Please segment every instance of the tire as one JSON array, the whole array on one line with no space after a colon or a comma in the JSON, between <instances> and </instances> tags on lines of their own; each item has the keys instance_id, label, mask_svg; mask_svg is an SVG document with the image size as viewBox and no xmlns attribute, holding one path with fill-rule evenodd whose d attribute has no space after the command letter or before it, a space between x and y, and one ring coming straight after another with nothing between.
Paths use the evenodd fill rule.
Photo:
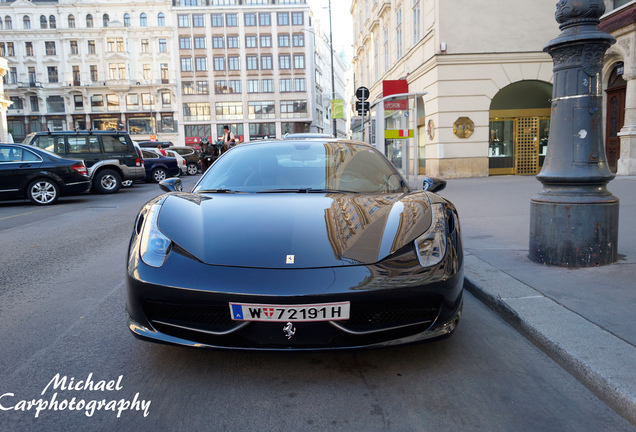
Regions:
<instances>
[{"instance_id":1,"label":"tire","mask_svg":"<svg viewBox=\"0 0 636 432\"><path fill-rule=\"evenodd\" d=\"M191 175L196 175L198 172L198 167L196 163L189 163L187 166L187 174L193 176Z\"/></svg>"},{"instance_id":2,"label":"tire","mask_svg":"<svg viewBox=\"0 0 636 432\"><path fill-rule=\"evenodd\" d=\"M122 183L122 187L127 188L129 188L133 186L134 182L133 180L123 180Z\"/></svg>"},{"instance_id":3,"label":"tire","mask_svg":"<svg viewBox=\"0 0 636 432\"><path fill-rule=\"evenodd\" d=\"M166 179L168 177L167 174L166 170L162 168L156 168L152 171L151 176L151 178L153 182L159 182Z\"/></svg>"},{"instance_id":4,"label":"tire","mask_svg":"<svg viewBox=\"0 0 636 432\"><path fill-rule=\"evenodd\" d=\"M58 199L60 195L59 187L57 185L54 181L47 179L39 179L30 183L27 189L27 196L32 203L36 205L50 205L55 203Z\"/></svg>"},{"instance_id":5,"label":"tire","mask_svg":"<svg viewBox=\"0 0 636 432\"><path fill-rule=\"evenodd\" d=\"M105 169L98 172L95 176L93 180L93 187L96 192L103 194L110 194L118 192L122 185L121 177L118 173L109 169Z\"/></svg>"}]
</instances>

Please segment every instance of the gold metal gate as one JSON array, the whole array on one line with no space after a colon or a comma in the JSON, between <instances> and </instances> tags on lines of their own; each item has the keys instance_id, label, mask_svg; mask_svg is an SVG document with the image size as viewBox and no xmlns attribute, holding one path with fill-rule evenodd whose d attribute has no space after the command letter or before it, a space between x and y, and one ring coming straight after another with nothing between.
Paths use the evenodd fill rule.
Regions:
<instances>
[{"instance_id":1,"label":"gold metal gate","mask_svg":"<svg viewBox=\"0 0 636 432\"><path fill-rule=\"evenodd\" d=\"M536 175L539 171L539 138L538 133L539 117L519 117L516 120L515 163L515 174L520 175Z\"/></svg>"}]
</instances>

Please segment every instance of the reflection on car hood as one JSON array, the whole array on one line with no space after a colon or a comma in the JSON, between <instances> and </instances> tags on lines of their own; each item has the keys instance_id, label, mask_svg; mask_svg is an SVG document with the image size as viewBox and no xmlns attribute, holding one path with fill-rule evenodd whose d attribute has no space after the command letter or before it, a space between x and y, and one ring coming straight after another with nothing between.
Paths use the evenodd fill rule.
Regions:
<instances>
[{"instance_id":1,"label":"reflection on car hood","mask_svg":"<svg viewBox=\"0 0 636 432\"><path fill-rule=\"evenodd\" d=\"M426 191L412 194L370 195L333 193L319 194L221 194L202 196L197 194L177 193L167 195L159 215L158 224L162 232L181 247L206 264L266 268L302 268L327 267L376 263L412 241L428 229L431 223L430 204Z\"/></svg>"}]
</instances>

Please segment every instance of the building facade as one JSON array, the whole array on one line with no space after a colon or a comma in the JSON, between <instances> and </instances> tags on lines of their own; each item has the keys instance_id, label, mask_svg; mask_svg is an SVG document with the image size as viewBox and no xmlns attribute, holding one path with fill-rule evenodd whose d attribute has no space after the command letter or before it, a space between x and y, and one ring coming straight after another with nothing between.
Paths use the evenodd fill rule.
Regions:
<instances>
[{"instance_id":1,"label":"building facade","mask_svg":"<svg viewBox=\"0 0 636 432\"><path fill-rule=\"evenodd\" d=\"M560 33L556 20L554 0L542 0L531 2L511 2L507 0L494 0L484 3L461 0L453 2L438 0L353 0L351 10L354 22L354 71L356 84L370 88L371 101L376 100L366 134L415 184L418 175L424 174L449 178L508 174L531 175L538 173L545 157L549 135L552 86L552 59L542 48ZM383 82L405 80L410 95L401 106L384 101ZM608 14L616 9L627 8L635 2L606 0ZM403 139L385 131L413 130L413 138ZM610 72L608 68L602 82L607 85Z\"/></svg>"},{"instance_id":2,"label":"building facade","mask_svg":"<svg viewBox=\"0 0 636 432\"><path fill-rule=\"evenodd\" d=\"M105 130L126 129L138 140L148 139L153 135L161 135L162 140L176 140L178 136L178 106L176 54L173 50L173 27L170 2L160 0L151 2L114 0L99 5L85 0L35 1L18 0L0 3L0 55L8 60L9 73L4 77L5 89L13 103L8 112L8 126L16 141L21 141L28 133L44 130L92 129Z\"/></svg>"}]
</instances>

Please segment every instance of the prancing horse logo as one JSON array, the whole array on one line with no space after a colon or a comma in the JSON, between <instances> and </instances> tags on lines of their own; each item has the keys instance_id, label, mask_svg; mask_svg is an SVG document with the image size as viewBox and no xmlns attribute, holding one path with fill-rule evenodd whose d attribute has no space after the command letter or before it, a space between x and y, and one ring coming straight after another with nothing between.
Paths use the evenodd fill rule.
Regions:
<instances>
[{"instance_id":1,"label":"prancing horse logo","mask_svg":"<svg viewBox=\"0 0 636 432\"><path fill-rule=\"evenodd\" d=\"M293 326L291 322L288 322L283 328L283 330L288 339L292 339L290 338L295 334L296 330Z\"/></svg>"}]
</instances>

